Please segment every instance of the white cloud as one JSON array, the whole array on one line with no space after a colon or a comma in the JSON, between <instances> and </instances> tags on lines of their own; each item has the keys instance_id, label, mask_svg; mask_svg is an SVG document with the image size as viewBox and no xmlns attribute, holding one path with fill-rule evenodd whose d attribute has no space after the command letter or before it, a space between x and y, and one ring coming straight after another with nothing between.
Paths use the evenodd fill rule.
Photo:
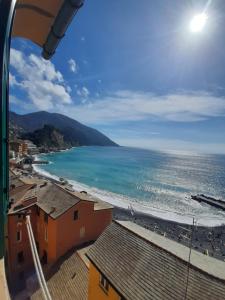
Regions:
<instances>
[{"instance_id":1,"label":"white cloud","mask_svg":"<svg viewBox=\"0 0 225 300\"><path fill-rule=\"evenodd\" d=\"M22 105L21 104L21 102L16 96L12 95L10 97L10 104Z\"/></svg>"},{"instance_id":2,"label":"white cloud","mask_svg":"<svg viewBox=\"0 0 225 300\"><path fill-rule=\"evenodd\" d=\"M89 90L84 86L80 89L77 89L77 95L83 98L88 98L88 97L90 94Z\"/></svg>"},{"instance_id":3,"label":"white cloud","mask_svg":"<svg viewBox=\"0 0 225 300\"><path fill-rule=\"evenodd\" d=\"M82 43L83 42L85 41L85 37L83 35L81 38Z\"/></svg>"},{"instance_id":4,"label":"white cloud","mask_svg":"<svg viewBox=\"0 0 225 300\"><path fill-rule=\"evenodd\" d=\"M32 104L32 103L29 102L28 104L27 101L25 106L24 103L22 100L13 95L10 95L9 100L10 107L12 104L17 106L18 107L22 108L23 110L28 112L29 113L31 111L33 111L33 107L34 108Z\"/></svg>"},{"instance_id":5,"label":"white cloud","mask_svg":"<svg viewBox=\"0 0 225 300\"><path fill-rule=\"evenodd\" d=\"M41 109L49 110L61 105L70 104L72 101L70 94L71 88L64 83L63 75L60 72L56 70L54 64L39 57L33 54L26 56L20 51L15 49L11 49L10 62L16 76L14 75L11 76L11 85L17 84L19 88L27 93L28 102L29 100L33 104L34 108Z\"/></svg>"},{"instance_id":6,"label":"white cloud","mask_svg":"<svg viewBox=\"0 0 225 300\"><path fill-rule=\"evenodd\" d=\"M71 59L68 60L69 67L71 72L76 73L78 72L78 68L77 64L75 60L71 58Z\"/></svg>"},{"instance_id":7,"label":"white cloud","mask_svg":"<svg viewBox=\"0 0 225 300\"><path fill-rule=\"evenodd\" d=\"M18 81L17 81L15 76L10 73L9 74L9 83L11 87L16 86L20 85L19 84Z\"/></svg>"},{"instance_id":8,"label":"white cloud","mask_svg":"<svg viewBox=\"0 0 225 300\"><path fill-rule=\"evenodd\" d=\"M85 105L79 105L70 109L67 113L71 116L79 116L79 120L91 124L104 124L115 123L119 121L136 121L149 119L150 120L158 120L180 122L195 122L205 120L214 117L225 116L225 98L215 96L209 93L203 92L181 93L177 93L166 95L156 95L149 93L126 91L119 91L115 93L101 98L90 99L89 103L85 103ZM78 94L81 95L82 93L79 89Z\"/></svg>"}]
</instances>

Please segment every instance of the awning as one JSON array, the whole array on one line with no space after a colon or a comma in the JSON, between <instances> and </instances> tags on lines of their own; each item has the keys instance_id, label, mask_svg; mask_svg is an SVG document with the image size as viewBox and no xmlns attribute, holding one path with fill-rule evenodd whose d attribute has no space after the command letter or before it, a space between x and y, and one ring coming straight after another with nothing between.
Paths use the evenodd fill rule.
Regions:
<instances>
[{"instance_id":1,"label":"awning","mask_svg":"<svg viewBox=\"0 0 225 300\"><path fill-rule=\"evenodd\" d=\"M16 12L14 20L12 36L25 38L32 41L43 49L42 56L46 59L50 59L58 45L60 41L64 36L68 26L72 20L74 16L82 5L84 0L18 0L16 6Z\"/></svg>"}]
</instances>

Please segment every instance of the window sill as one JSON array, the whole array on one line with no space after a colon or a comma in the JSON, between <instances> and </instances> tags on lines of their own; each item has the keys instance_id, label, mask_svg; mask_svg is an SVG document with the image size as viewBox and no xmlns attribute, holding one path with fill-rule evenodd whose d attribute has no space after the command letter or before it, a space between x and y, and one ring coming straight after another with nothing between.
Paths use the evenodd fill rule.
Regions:
<instances>
[{"instance_id":1,"label":"window sill","mask_svg":"<svg viewBox=\"0 0 225 300\"><path fill-rule=\"evenodd\" d=\"M107 296L108 294L108 290L105 289L104 286L103 287L100 283L99 285L100 287Z\"/></svg>"}]
</instances>

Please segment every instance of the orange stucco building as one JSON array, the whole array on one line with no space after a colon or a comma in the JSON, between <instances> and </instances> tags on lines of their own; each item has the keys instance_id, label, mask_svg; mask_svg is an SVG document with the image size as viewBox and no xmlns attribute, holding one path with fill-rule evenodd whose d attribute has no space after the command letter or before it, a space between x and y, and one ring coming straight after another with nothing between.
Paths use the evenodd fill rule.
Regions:
<instances>
[{"instance_id":1,"label":"orange stucco building","mask_svg":"<svg viewBox=\"0 0 225 300\"><path fill-rule=\"evenodd\" d=\"M10 144L10 150L15 151L16 154L21 156L29 154L28 153L28 146L26 142L22 141L18 141L20 140L16 141L11 141Z\"/></svg>"},{"instance_id":2,"label":"orange stucco building","mask_svg":"<svg viewBox=\"0 0 225 300\"><path fill-rule=\"evenodd\" d=\"M7 247L8 267L8 272L9 278L12 282L16 279L22 279L18 282L24 282L23 278L28 274L33 271L33 261L25 221L26 214L29 214L40 259L43 265L46 270L50 267L62 256L70 249L90 242L96 240L112 220L112 206L98 199L94 198L85 192L76 192L69 188L56 184L48 182L40 184L26 184L14 176L11 176L11 206L8 213L8 234L11 238L6 240Z\"/></svg>"},{"instance_id":3,"label":"orange stucco building","mask_svg":"<svg viewBox=\"0 0 225 300\"><path fill-rule=\"evenodd\" d=\"M83 193L78 193L73 191L67 190L63 187L59 185L49 183L40 193L38 197L37 208L37 238L40 257L41 257L44 263L52 264L73 247L87 243L96 240L106 227L112 221L112 206L106 203L96 199L93 199L90 195Z\"/></svg>"},{"instance_id":4,"label":"orange stucco building","mask_svg":"<svg viewBox=\"0 0 225 300\"><path fill-rule=\"evenodd\" d=\"M92 263L90 263L89 272L89 282L88 299L91 300L97 299L100 300L125 300L121 294L117 291L115 287L111 285L101 271L97 269L95 265Z\"/></svg>"},{"instance_id":5,"label":"orange stucco building","mask_svg":"<svg viewBox=\"0 0 225 300\"><path fill-rule=\"evenodd\" d=\"M19 285L21 284L25 275L25 271L31 269L33 266L32 256L29 244L26 226L25 223L25 212L31 214L31 221L35 236L36 234L36 210L35 205L37 201L36 192L37 187L35 183L26 183L22 180L10 170L10 187L9 185L10 192L7 230L5 243L6 245L6 262L8 275L12 283L16 279L20 279L18 281ZM10 239L8 238L10 235Z\"/></svg>"}]
</instances>

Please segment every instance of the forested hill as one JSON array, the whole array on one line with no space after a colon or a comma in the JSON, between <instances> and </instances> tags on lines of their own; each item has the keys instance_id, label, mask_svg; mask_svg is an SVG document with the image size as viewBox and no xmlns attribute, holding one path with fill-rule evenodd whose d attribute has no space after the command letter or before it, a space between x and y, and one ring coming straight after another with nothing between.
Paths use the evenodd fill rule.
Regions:
<instances>
[{"instance_id":1,"label":"forested hill","mask_svg":"<svg viewBox=\"0 0 225 300\"><path fill-rule=\"evenodd\" d=\"M67 146L89 146L93 145L100 146L119 146L115 143L106 136L97 130L90 127L84 125L73 119L61 114L55 113L51 113L43 111L20 115L14 112L10 112L10 131L13 135L15 130L16 135L20 135L19 137L32 133L37 130L43 129L45 125L49 125L54 127L62 136L63 140ZM39 141L40 139L41 130L39 133ZM46 130L42 131L46 133Z\"/></svg>"}]
</instances>

